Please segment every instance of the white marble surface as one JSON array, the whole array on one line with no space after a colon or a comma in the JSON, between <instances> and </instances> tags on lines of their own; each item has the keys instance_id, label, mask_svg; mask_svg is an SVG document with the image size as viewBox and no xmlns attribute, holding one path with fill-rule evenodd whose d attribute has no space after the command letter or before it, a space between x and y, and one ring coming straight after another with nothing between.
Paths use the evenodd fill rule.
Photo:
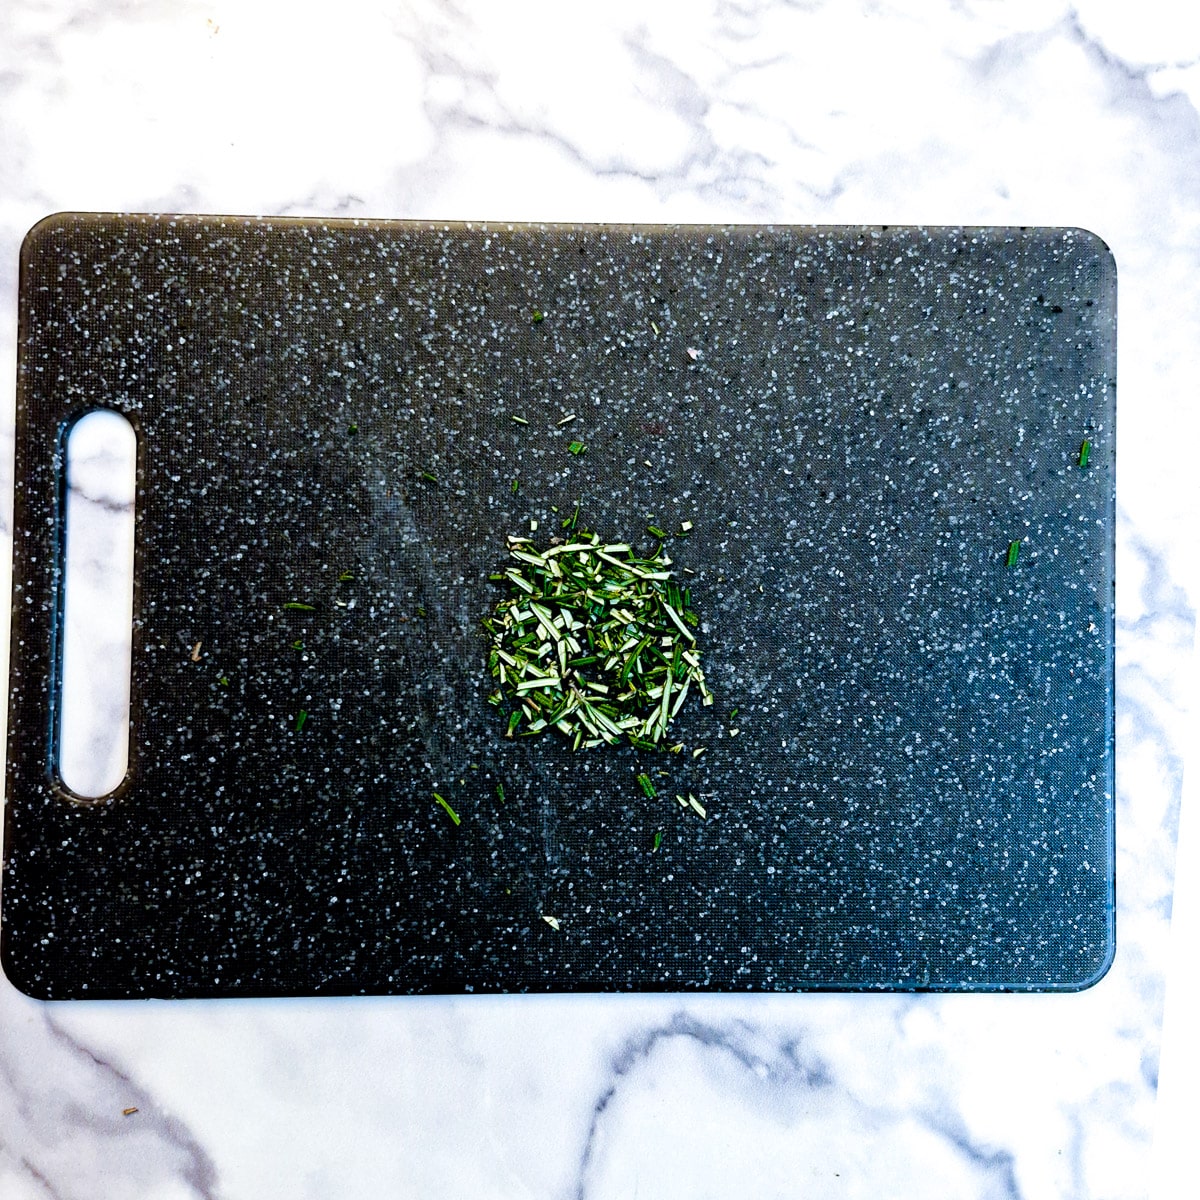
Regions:
<instances>
[{"instance_id":1,"label":"white marble surface","mask_svg":"<svg viewBox=\"0 0 1200 1200\"><path fill-rule=\"evenodd\" d=\"M42 1005L0 983L0 1194L7 1198L520 1197L1144 1197L1149 1186L1193 633L1195 379L1200 358L1200 15L1185 3L1033 0L717 0L579 8L477 0L342 5L71 0L10 0L0 10L0 370L3 387L5 537L9 531L17 247L26 228L51 210L74 208L468 218L1077 224L1101 233L1119 262L1118 787L1119 957L1095 989L1072 996L623 997Z\"/></svg>"}]
</instances>

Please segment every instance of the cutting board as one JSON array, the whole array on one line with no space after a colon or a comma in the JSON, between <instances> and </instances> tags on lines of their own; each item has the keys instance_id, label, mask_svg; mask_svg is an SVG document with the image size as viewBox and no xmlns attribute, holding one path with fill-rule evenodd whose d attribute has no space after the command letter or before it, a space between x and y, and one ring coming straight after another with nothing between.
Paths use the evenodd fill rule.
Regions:
<instances>
[{"instance_id":1,"label":"cutting board","mask_svg":"<svg viewBox=\"0 0 1200 1200\"><path fill-rule=\"evenodd\" d=\"M582 990L1080 989L1101 977L1114 955L1113 694L1115 263L1102 241L1080 229L571 226L64 214L38 224L23 244L17 421L14 598L2 919L4 969L21 990L45 998ZM570 521L648 552L665 530L673 572L689 583L712 705L684 704L665 749L573 748L562 736L505 738L481 622L501 597L509 534L545 545ZM112 795L86 803L63 786L56 766L65 432L96 407L122 412L137 430L136 564L129 775Z\"/></svg>"}]
</instances>

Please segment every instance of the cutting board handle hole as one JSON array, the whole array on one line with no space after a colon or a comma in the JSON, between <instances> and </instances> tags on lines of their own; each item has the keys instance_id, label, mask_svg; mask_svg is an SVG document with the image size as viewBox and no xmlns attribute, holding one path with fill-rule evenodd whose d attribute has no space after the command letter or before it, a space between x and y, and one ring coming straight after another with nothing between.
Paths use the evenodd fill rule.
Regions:
<instances>
[{"instance_id":1,"label":"cutting board handle hole","mask_svg":"<svg viewBox=\"0 0 1200 1200\"><path fill-rule=\"evenodd\" d=\"M77 420L66 433L65 487L57 755L60 782L78 799L93 801L106 797L120 786L129 769L137 437L131 423L117 412L96 409Z\"/></svg>"}]
</instances>

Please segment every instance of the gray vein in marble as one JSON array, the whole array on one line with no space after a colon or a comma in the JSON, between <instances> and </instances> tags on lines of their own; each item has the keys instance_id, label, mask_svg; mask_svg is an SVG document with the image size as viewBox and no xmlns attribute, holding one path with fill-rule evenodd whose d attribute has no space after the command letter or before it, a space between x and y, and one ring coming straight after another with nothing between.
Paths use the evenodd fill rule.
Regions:
<instances>
[{"instance_id":1,"label":"gray vein in marble","mask_svg":"<svg viewBox=\"0 0 1200 1200\"><path fill-rule=\"evenodd\" d=\"M198 1200L218 1200L217 1170L209 1155L186 1124L163 1110L154 1096L119 1066L94 1053L63 1030L45 1008L21 1001L6 1005L5 1021L0 1021L0 1073L6 1085L0 1092L0 1182L6 1159L19 1180L32 1181L42 1192L63 1200L126 1200L133 1196L177 1195L180 1183Z\"/></svg>"},{"instance_id":2,"label":"gray vein in marble","mask_svg":"<svg viewBox=\"0 0 1200 1200\"><path fill-rule=\"evenodd\" d=\"M813 1182L844 1188L846 1196L865 1196L864 1179L833 1169L847 1164L846 1148L824 1144L820 1126L830 1112L855 1111L855 1122L871 1146L911 1145L914 1133L927 1144L913 1150L912 1159L934 1172L922 1185L926 1196L969 1195L984 1200L1021 1200L1014 1154L1007 1149L987 1144L970 1134L958 1113L947 1105L906 1109L863 1099L838 1078L828 1063L804 1048L804 1033L770 1036L751 1023L711 1024L681 1011L664 1024L646 1028L627 1040L612 1057L610 1075L593 1107L571 1195L577 1200L623 1193L618 1183L633 1173L635 1188L641 1181L638 1158L646 1149L632 1134L641 1128L645 1111L618 1113L618 1107L631 1105L640 1094L666 1086L684 1107L683 1126L692 1115L698 1128L713 1117L705 1111L708 1088L726 1097L742 1092L739 1102L783 1140L822 1147L816 1156L795 1150L796 1162L812 1172ZM719 1152L697 1131L696 1145L681 1152L704 1157ZM751 1161L770 1151L762 1146L738 1147ZM670 1051L681 1044L693 1053L682 1061ZM759 1194L777 1194L767 1182ZM671 1130L662 1130L664 1150Z\"/></svg>"}]
</instances>

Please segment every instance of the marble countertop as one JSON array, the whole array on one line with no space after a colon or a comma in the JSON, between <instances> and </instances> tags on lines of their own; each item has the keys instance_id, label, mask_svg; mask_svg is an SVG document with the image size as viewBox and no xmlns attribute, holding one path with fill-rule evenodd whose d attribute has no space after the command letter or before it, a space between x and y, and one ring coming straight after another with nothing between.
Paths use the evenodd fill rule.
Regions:
<instances>
[{"instance_id":1,"label":"marble countertop","mask_svg":"<svg viewBox=\"0 0 1200 1200\"><path fill-rule=\"evenodd\" d=\"M480 0L343 5L335 19L315 5L17 0L0 12L0 223L3 530L10 539L17 251L26 229L48 212L69 209L544 220L1080 225L1112 247L1119 269L1119 461L1117 551L1118 955L1096 987L1073 995L615 996L39 1004L0 980L0 1194L33 1197L677 1196L1141 1197L1150 1189L1156 1128L1176 1128L1155 1110L1159 1068L1181 1104L1189 1043L1173 991L1167 1057L1161 1053L1194 630L1194 490L1186 447L1196 429L1190 385L1197 362L1197 214L1200 209L1200 17L1176 4L946 2L609 4L601 18Z\"/></svg>"}]
</instances>

